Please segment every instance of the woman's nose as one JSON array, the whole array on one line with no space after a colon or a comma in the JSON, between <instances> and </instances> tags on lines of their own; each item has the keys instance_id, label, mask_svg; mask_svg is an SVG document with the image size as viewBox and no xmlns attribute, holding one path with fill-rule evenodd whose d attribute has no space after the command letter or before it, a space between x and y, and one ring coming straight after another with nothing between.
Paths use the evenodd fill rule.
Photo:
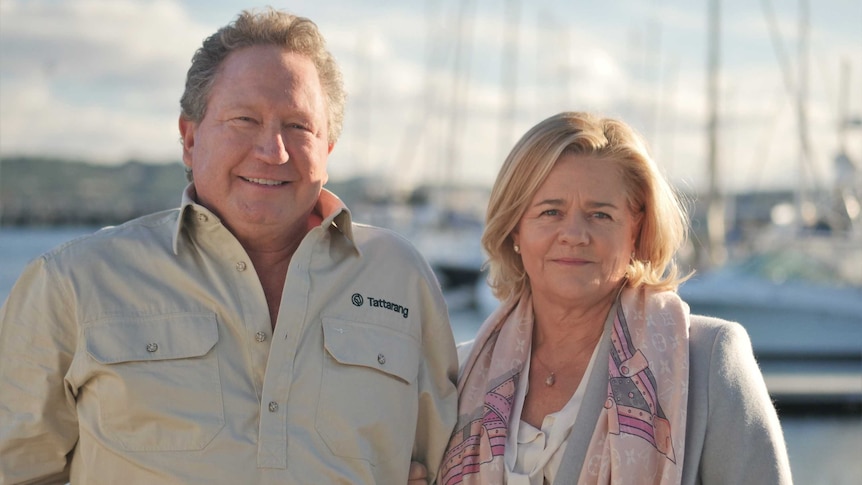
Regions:
<instances>
[{"instance_id":1,"label":"woman's nose","mask_svg":"<svg viewBox=\"0 0 862 485\"><path fill-rule=\"evenodd\" d=\"M569 217L565 218L559 232L559 240L564 243L568 244L579 245L587 244L590 239L588 223L582 215L574 215Z\"/></svg>"}]
</instances>

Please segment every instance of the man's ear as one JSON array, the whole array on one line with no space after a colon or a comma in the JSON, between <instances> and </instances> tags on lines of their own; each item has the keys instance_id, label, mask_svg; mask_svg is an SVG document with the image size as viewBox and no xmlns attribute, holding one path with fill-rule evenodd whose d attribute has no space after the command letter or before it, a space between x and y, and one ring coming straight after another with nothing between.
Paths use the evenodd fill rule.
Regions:
<instances>
[{"instance_id":1,"label":"man's ear","mask_svg":"<svg viewBox=\"0 0 862 485\"><path fill-rule=\"evenodd\" d=\"M328 181L328 168L327 169L326 167L322 180L323 180L322 184L325 185ZM332 142L328 144L328 147L327 156L331 154L331 153L334 148L335 144L336 143ZM328 163L327 162L327 167L328 167Z\"/></svg>"},{"instance_id":2,"label":"man's ear","mask_svg":"<svg viewBox=\"0 0 862 485\"><path fill-rule=\"evenodd\" d=\"M183 146L183 152L182 157L184 165L192 169L192 151L194 147L195 137L197 125L195 122L183 115L179 115L178 124L181 137L181 141Z\"/></svg>"}]
</instances>

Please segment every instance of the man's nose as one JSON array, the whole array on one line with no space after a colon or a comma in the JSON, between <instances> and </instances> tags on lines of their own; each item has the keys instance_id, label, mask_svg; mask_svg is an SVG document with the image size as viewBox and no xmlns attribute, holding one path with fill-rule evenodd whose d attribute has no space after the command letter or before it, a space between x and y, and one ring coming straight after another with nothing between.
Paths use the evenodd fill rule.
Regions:
<instances>
[{"instance_id":1,"label":"man's nose","mask_svg":"<svg viewBox=\"0 0 862 485\"><path fill-rule=\"evenodd\" d=\"M284 142L284 138L281 132L268 131L268 132L261 134L256 147L259 158L267 163L277 165L284 164L290 159Z\"/></svg>"}]
</instances>

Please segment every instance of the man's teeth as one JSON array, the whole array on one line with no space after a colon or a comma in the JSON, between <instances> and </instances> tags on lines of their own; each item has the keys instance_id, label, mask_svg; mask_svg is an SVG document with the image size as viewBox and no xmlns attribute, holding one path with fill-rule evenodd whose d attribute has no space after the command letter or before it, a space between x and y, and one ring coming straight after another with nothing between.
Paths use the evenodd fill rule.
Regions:
<instances>
[{"instance_id":1,"label":"man's teeth","mask_svg":"<svg viewBox=\"0 0 862 485\"><path fill-rule=\"evenodd\" d=\"M245 178L245 180L258 184L271 186L280 185L284 183L285 182L275 180L256 178Z\"/></svg>"}]
</instances>

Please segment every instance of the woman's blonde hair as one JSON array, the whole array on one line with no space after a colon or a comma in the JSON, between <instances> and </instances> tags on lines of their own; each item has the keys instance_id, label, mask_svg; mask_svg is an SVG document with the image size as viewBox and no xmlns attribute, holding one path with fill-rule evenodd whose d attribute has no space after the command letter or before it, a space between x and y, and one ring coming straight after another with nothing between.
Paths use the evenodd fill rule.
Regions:
<instances>
[{"instance_id":1,"label":"woman's blonde hair","mask_svg":"<svg viewBox=\"0 0 862 485\"><path fill-rule=\"evenodd\" d=\"M674 290L691 275L681 276L674 257L687 240L688 218L681 200L661 173L649 154L645 142L631 127L620 121L580 112L563 112L546 119L534 126L516 143L501 168L490 195L482 244L487 256L488 282L497 298L503 300L518 296L530 285L521 260L514 250L512 233L533 197L562 154L582 155L617 164L622 175L631 214L642 214L633 257L627 269L627 285L632 287L645 286L660 290Z\"/></svg>"}]
</instances>

